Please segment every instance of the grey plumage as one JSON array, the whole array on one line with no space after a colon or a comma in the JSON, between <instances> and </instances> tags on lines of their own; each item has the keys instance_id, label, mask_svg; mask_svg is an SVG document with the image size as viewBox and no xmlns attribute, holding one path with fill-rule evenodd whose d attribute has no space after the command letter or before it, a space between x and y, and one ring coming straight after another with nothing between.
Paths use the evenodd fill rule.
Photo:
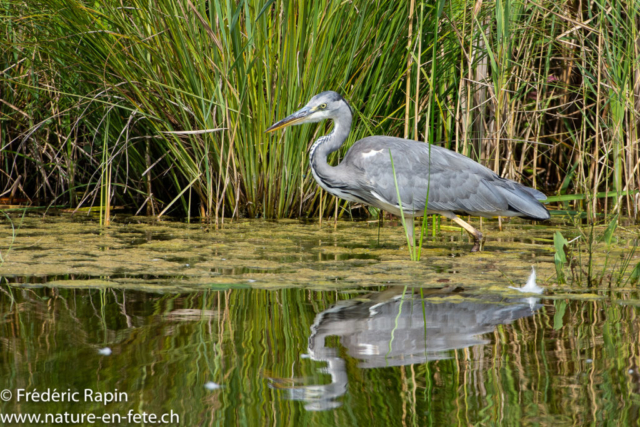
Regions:
<instances>
[{"instance_id":1,"label":"grey plumage","mask_svg":"<svg viewBox=\"0 0 640 427\"><path fill-rule=\"evenodd\" d=\"M441 147L421 142L385 136L372 136L357 141L350 149L341 163L334 167L327 164L327 156L340 148L349 135L352 121L352 111L347 102L336 92L327 91L313 97L304 108L269 127L268 132L292 125L333 119L334 127L331 133L318 139L310 149L310 164L315 180L328 192L343 199L368 204L397 215L403 214L408 220L410 237L413 238L413 218L425 214L440 214L455 221L475 238L475 251L483 235L456 215L521 217L536 220L545 220L549 218L549 212L540 201L547 199L543 193L510 180L502 178L489 169L462 155ZM395 186L394 169L399 190Z\"/></svg>"},{"instance_id":2,"label":"grey plumage","mask_svg":"<svg viewBox=\"0 0 640 427\"><path fill-rule=\"evenodd\" d=\"M388 170L393 174L391 163L392 156L403 209L410 214L422 214L429 193L427 210L436 213L452 212L458 214L489 217L494 216L518 216L534 219L549 219L548 210L537 201L546 199L546 195L515 182L501 178L491 170L462 155L438 146L397 138L374 136L357 141L337 168L343 168L346 174L352 174L356 185L346 185L344 190L352 192L373 205L380 204L374 194L378 194L392 205L399 207L397 193L392 175L390 180Z\"/></svg>"}]
</instances>

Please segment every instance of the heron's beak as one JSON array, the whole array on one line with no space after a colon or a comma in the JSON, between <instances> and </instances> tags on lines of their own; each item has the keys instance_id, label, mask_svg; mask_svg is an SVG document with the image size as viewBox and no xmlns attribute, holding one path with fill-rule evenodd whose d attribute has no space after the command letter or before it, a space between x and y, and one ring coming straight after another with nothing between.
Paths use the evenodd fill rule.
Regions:
<instances>
[{"instance_id":1,"label":"heron's beak","mask_svg":"<svg viewBox=\"0 0 640 427\"><path fill-rule=\"evenodd\" d=\"M305 107L300 110L277 122L271 126L266 130L266 133L272 132L276 130L284 128L301 122L313 112L313 108Z\"/></svg>"}]
</instances>

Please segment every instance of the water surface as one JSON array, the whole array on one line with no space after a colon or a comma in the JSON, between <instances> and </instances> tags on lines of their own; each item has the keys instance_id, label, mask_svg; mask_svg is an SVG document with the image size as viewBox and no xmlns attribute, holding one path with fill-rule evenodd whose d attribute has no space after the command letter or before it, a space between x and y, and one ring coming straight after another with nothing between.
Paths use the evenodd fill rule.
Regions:
<instances>
[{"instance_id":1,"label":"water surface","mask_svg":"<svg viewBox=\"0 0 640 427\"><path fill-rule=\"evenodd\" d=\"M640 296L635 288L588 288L554 284L552 236L557 228L570 238L573 229L558 223L551 227L512 222L500 233L491 222L487 227L490 236L484 252L470 255L468 238L457 231L441 230L429 244L420 263L409 262L398 227L382 227L379 241L377 224L342 222L336 229L293 221L240 221L216 231L201 225L124 218L106 231L89 219L14 217L15 233L5 221L0 236L3 262L0 268L0 379L3 389L12 390L13 398L0 403L2 414L19 413L176 413L182 425L340 425L528 425L637 424L640 407L639 336ZM126 400L110 402L16 402L18 390L126 392ZM507 286L524 284L534 264L546 293L540 298L511 291ZM637 236L632 229L618 233L612 259L628 253Z\"/></svg>"}]
</instances>

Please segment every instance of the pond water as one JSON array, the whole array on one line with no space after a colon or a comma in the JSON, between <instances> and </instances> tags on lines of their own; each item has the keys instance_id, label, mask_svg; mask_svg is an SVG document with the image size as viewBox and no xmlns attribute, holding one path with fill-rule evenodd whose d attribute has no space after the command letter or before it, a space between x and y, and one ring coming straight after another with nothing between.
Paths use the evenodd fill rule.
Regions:
<instances>
[{"instance_id":1,"label":"pond water","mask_svg":"<svg viewBox=\"0 0 640 427\"><path fill-rule=\"evenodd\" d=\"M215 231L201 225L126 217L104 230L94 220L65 217L13 217L13 227L6 219L0 226L0 415L105 416L131 426L130 414L163 417L173 425L300 425L317 426L528 425L637 424L640 418L640 296L636 287L610 286L594 288L555 284L552 235L558 229L569 239L578 235L577 229L556 221L551 227L512 221L501 232L493 222L483 224L489 237L482 253L470 253L468 237L446 226L428 241L420 262L410 262L400 229L390 223L339 222L336 227L296 221L237 221ZM631 252L638 239L637 226L620 228L607 261L612 268L630 253L634 265L640 258ZM525 295L507 288L525 284L534 265L545 295ZM606 263L602 251L596 253L597 267Z\"/></svg>"}]
</instances>

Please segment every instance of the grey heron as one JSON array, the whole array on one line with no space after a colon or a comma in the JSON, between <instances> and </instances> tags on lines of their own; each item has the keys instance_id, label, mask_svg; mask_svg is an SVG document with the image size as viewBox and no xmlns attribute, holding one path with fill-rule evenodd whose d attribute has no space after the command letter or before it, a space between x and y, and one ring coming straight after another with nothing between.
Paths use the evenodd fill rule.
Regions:
<instances>
[{"instance_id":1,"label":"grey heron","mask_svg":"<svg viewBox=\"0 0 640 427\"><path fill-rule=\"evenodd\" d=\"M533 220L549 220L549 212L540 201L546 199L544 193L499 176L491 170L465 156L442 147L422 142L387 136L370 136L355 142L338 166L328 165L327 156L340 148L349 135L353 118L351 107L341 95L332 91L325 91L313 97L303 108L270 126L265 132L270 132L292 125L318 122L329 119L334 121L333 130L327 135L321 137L311 146L309 155L311 171L318 184L329 193L342 199L373 206L398 216L403 215L411 244L415 246L414 233L414 218L426 214L438 214L452 220L469 233L474 240L472 251L478 251L483 235L476 229L456 215L521 217Z\"/></svg>"}]
</instances>

